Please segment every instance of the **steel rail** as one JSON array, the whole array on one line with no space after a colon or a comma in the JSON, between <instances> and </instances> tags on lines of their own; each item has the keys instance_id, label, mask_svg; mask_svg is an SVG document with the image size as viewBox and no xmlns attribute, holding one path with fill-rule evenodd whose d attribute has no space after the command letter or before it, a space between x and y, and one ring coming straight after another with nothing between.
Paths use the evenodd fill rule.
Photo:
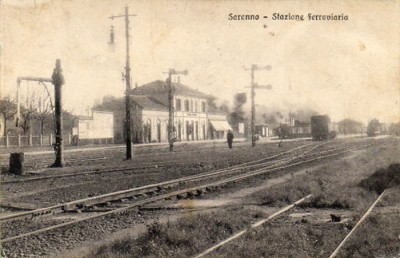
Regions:
<instances>
[{"instance_id":1,"label":"steel rail","mask_svg":"<svg viewBox=\"0 0 400 258\"><path fill-rule=\"evenodd\" d=\"M249 228L242 230L228 238L211 247L199 254L195 256L192 257L194 258L199 258L203 257L218 248L226 244L252 230L253 229L258 227L270 221L276 217L282 214L291 209L313 195L310 194L301 199L298 200L292 204L289 205L279 210L268 217L268 218L264 219L252 224Z\"/></svg>"},{"instance_id":2,"label":"steel rail","mask_svg":"<svg viewBox=\"0 0 400 258\"><path fill-rule=\"evenodd\" d=\"M9 220L21 219L37 217L37 216L51 214L55 214L76 209L78 207L85 207L101 203L105 203L123 198L127 198L136 195L144 194L150 192L154 192L166 187L177 185L184 182L193 181L214 176L241 171L245 166L247 170L259 166L267 165L265 163L249 165L251 167L246 167L248 163L243 163L232 167L204 173L196 175L170 180L159 183L147 185L135 188L115 192L92 197L82 199L38 209L31 211L27 211L0 217L0 223ZM289 160L286 158L282 161L280 160L274 161L278 163L264 168L262 169L278 166L284 161ZM318 147L322 146L324 144L320 144L305 152L308 153ZM303 154L293 159L291 157L288 162L303 156ZM281 155L278 154L274 156Z\"/></svg>"},{"instance_id":3,"label":"steel rail","mask_svg":"<svg viewBox=\"0 0 400 258\"><path fill-rule=\"evenodd\" d=\"M22 183L27 182L51 179L69 177L84 176L92 174L112 173L132 171L136 170L140 170L155 168L161 168L169 165L157 165L156 163L157 167L153 165L152 165L136 167L113 169L102 170L96 171L88 171L76 173L72 173L56 175L40 176L36 176L34 177L21 179L7 180L0 181L0 185L1 184ZM150 171L146 170L146 173Z\"/></svg>"},{"instance_id":4,"label":"steel rail","mask_svg":"<svg viewBox=\"0 0 400 258\"><path fill-rule=\"evenodd\" d=\"M292 164L274 168L270 169L259 169L259 170L250 172L246 174L215 182L193 187L188 188L152 197L142 200L133 203L124 207L94 215L68 222L62 223L57 225L23 234L3 239L0 240L0 243L6 242L20 238L44 232L76 223L90 219L93 219L98 217L105 216L109 214L118 213L137 207L157 201L169 198L187 193L191 196L195 193L199 193L199 191L204 190L234 182L252 177L256 175L267 173L293 167L299 165L331 157L336 156L364 147L365 146L357 147L351 149L328 155L319 157L309 160L299 162ZM51 206L61 208L62 205ZM42 211L44 211L49 208L43 208Z\"/></svg>"},{"instance_id":5,"label":"steel rail","mask_svg":"<svg viewBox=\"0 0 400 258\"><path fill-rule=\"evenodd\" d=\"M376 205L377 205L384 195L386 193L387 189L385 189L378 197L375 201L369 208L361 218L352 229L346 236L342 241L332 253L329 257L329 258L333 258L337 256L340 250L351 236L361 224L369 215L372 211Z\"/></svg>"},{"instance_id":6,"label":"steel rail","mask_svg":"<svg viewBox=\"0 0 400 258\"><path fill-rule=\"evenodd\" d=\"M176 162L172 163L173 162L165 164L161 163L162 164L156 163L150 164L146 166L142 166L126 168L116 169L111 169L100 171L90 171L78 173L72 173L59 175L55 175L35 177L22 179L8 180L4 180L0 182L2 184L19 183L42 180L57 178L71 177L76 176L81 176L91 174L95 174L108 173L117 172L128 171L136 169L141 169L154 168L154 166L160 167L164 167L177 164ZM238 166L245 166L254 163L270 160L283 155L308 146L312 144L307 144L289 150L284 152L282 152L267 158L263 158L255 161L246 162L241 164L229 167L232 168ZM181 163L184 164L184 162Z\"/></svg>"},{"instance_id":7,"label":"steel rail","mask_svg":"<svg viewBox=\"0 0 400 258\"><path fill-rule=\"evenodd\" d=\"M160 191L161 189L193 181L204 179L230 173L241 172L243 168L246 164L245 163L226 169L222 169L191 176L170 180L164 182L152 184L130 189L110 193L92 197L86 198L52 206L38 209L31 211L27 211L0 217L0 222L4 221L37 217L43 215L60 213L64 211L69 211L98 204L104 203L147 193ZM304 156L304 153L294 158L286 158L281 160L273 161L277 163L266 167L262 167L261 170L266 169L280 168L278 167L284 163L288 163ZM245 169L253 169L258 166L264 166L266 163L254 164L249 167ZM320 144L305 152L307 153L324 144ZM253 171L257 173L260 169Z\"/></svg>"}]
</instances>

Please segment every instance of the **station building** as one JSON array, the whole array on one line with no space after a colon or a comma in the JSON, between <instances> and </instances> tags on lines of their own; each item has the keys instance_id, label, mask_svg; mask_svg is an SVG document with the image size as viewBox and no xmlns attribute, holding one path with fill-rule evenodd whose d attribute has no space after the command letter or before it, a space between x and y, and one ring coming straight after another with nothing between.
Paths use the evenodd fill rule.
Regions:
<instances>
[{"instance_id":1,"label":"station building","mask_svg":"<svg viewBox=\"0 0 400 258\"><path fill-rule=\"evenodd\" d=\"M207 104L208 95L184 85L179 82L172 83L173 98L174 128L175 138L179 141L194 141L226 137L226 132L232 129L226 119L226 115L209 112ZM145 84L132 90L132 139L134 143L168 142L169 102L168 96L169 92L168 86L165 81L158 80Z\"/></svg>"}]
</instances>

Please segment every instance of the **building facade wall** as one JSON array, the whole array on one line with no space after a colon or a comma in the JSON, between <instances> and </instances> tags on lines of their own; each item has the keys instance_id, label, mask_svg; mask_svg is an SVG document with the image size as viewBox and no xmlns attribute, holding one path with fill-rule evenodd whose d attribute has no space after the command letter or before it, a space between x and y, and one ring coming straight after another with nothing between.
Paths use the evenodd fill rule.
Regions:
<instances>
[{"instance_id":1,"label":"building facade wall","mask_svg":"<svg viewBox=\"0 0 400 258\"><path fill-rule=\"evenodd\" d=\"M215 129L210 121L226 121L226 115L222 114L209 114L207 118L208 123L207 126L207 131L210 139L222 139L226 138L226 137L228 130L230 130L233 128L227 129L227 128L223 130L215 130Z\"/></svg>"},{"instance_id":2,"label":"building facade wall","mask_svg":"<svg viewBox=\"0 0 400 258\"><path fill-rule=\"evenodd\" d=\"M85 119L83 118L79 119L78 126L78 131L79 139L91 139L114 138L114 116L112 112L93 111L92 117Z\"/></svg>"},{"instance_id":3,"label":"building facade wall","mask_svg":"<svg viewBox=\"0 0 400 258\"><path fill-rule=\"evenodd\" d=\"M208 138L207 129L208 125L207 112L207 102L205 98L201 98L176 94L173 101L174 105L175 115L174 123L175 127L175 136L182 141L189 141L204 140Z\"/></svg>"},{"instance_id":4,"label":"building facade wall","mask_svg":"<svg viewBox=\"0 0 400 258\"><path fill-rule=\"evenodd\" d=\"M204 140L208 138L207 128L209 127L208 123L207 104L206 98L199 98L175 94L173 99L174 107L174 118L175 138L179 141L189 141ZM169 113L166 111L159 111L147 110L134 104L132 111L132 138L134 143L143 143L168 142L168 131Z\"/></svg>"}]
</instances>

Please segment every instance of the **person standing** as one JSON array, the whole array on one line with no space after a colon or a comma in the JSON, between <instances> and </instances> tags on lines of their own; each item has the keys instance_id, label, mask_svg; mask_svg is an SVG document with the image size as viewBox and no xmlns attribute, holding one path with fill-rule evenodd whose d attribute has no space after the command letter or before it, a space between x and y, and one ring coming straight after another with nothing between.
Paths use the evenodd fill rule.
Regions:
<instances>
[{"instance_id":1,"label":"person standing","mask_svg":"<svg viewBox=\"0 0 400 258\"><path fill-rule=\"evenodd\" d=\"M232 133L230 129L227 134L227 142L230 149L232 148L232 145L234 137L233 133Z\"/></svg>"}]
</instances>

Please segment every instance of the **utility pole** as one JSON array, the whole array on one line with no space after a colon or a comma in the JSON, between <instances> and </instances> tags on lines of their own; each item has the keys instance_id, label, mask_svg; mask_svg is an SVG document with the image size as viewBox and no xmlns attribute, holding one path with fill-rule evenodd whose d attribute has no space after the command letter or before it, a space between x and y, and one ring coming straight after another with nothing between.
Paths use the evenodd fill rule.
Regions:
<instances>
[{"instance_id":1,"label":"utility pole","mask_svg":"<svg viewBox=\"0 0 400 258\"><path fill-rule=\"evenodd\" d=\"M168 74L167 82L168 90L168 95L169 111L168 130L168 134L169 150L173 152L173 146L175 138L174 131L174 109L173 105L174 97L174 90L172 86L172 75L182 74L187 76L188 72L187 70L181 71L177 71L174 69L169 69Z\"/></svg>"},{"instance_id":2,"label":"utility pole","mask_svg":"<svg viewBox=\"0 0 400 258\"><path fill-rule=\"evenodd\" d=\"M251 131L252 147L255 147L256 142L255 135L255 96L254 77L254 73L257 68L257 66L253 64L251 67Z\"/></svg>"},{"instance_id":3,"label":"utility pole","mask_svg":"<svg viewBox=\"0 0 400 258\"><path fill-rule=\"evenodd\" d=\"M129 17L137 15L133 14L129 14L128 8L126 5L124 15L113 16L107 17L112 20L115 18L125 18L125 25L126 47L126 62L124 79L126 83L125 101L126 115L125 121L126 141L126 160L132 159L132 151L131 128L131 124L130 103L131 81L130 68L129 45ZM113 44L114 33L112 29L112 39L110 43Z\"/></svg>"},{"instance_id":4,"label":"utility pole","mask_svg":"<svg viewBox=\"0 0 400 258\"><path fill-rule=\"evenodd\" d=\"M168 130L168 134L169 150L172 151L173 151L173 147L174 139L173 141L174 135L174 115L173 102L173 98L172 79L172 74L171 70L173 69L170 69L168 75L167 83L168 85L168 95L169 111Z\"/></svg>"},{"instance_id":5,"label":"utility pole","mask_svg":"<svg viewBox=\"0 0 400 258\"><path fill-rule=\"evenodd\" d=\"M273 87L270 85L259 85L254 82L254 72L258 70L271 70L271 66L260 67L255 64L252 64L251 68L245 70L250 70L251 72L251 86L250 84L251 92L251 121L250 125L251 129L251 133L252 147L255 147L256 143L255 130L255 89L270 89Z\"/></svg>"},{"instance_id":6,"label":"utility pole","mask_svg":"<svg viewBox=\"0 0 400 258\"><path fill-rule=\"evenodd\" d=\"M56 133L56 142L54 146L54 149L56 153L56 159L52 166L53 167L64 167L63 146L63 127L62 104L62 86L64 83L64 78L62 74L61 64L60 63L60 59L56 59L56 66L53 72L52 77L52 82L55 88L55 111Z\"/></svg>"}]
</instances>

